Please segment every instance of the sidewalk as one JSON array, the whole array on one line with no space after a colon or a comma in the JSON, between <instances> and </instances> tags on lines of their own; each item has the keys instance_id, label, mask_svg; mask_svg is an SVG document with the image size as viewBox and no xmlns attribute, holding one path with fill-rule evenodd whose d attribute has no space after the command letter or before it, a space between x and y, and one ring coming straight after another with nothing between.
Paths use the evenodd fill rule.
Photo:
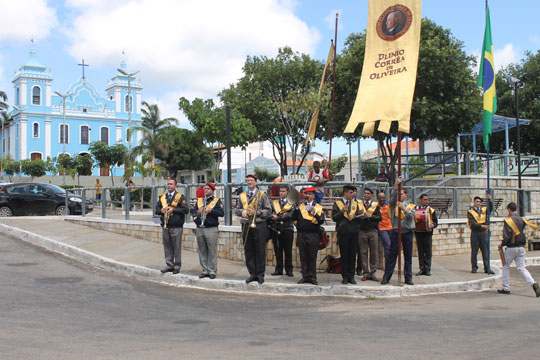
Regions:
<instances>
[{"instance_id":1,"label":"sidewalk","mask_svg":"<svg viewBox=\"0 0 540 360\"><path fill-rule=\"evenodd\" d=\"M190 287L211 290L257 294L288 295L325 295L359 297L390 297L486 290L494 288L499 282L500 274L500 261L492 261L492 267L497 275L487 276L483 273L470 274L470 255L458 255L433 258L432 277L413 276L414 286L402 286L397 284L397 269L394 273L389 286L371 281L361 282L357 276L358 285L342 285L340 274L318 273L319 286L295 284L300 278L300 269L295 269L294 277L280 276L271 276L274 267L267 267L265 283L261 285L254 283L246 284L244 280L249 276L244 264L228 260L218 259L218 278L214 280L197 278L201 271L197 253L182 250L182 266L181 273L177 275L167 274L163 275L159 271L164 265L162 245L151 242L68 222L62 217L16 217L0 219L0 232L23 240L98 267L143 280L153 281L173 286ZM413 257L413 274L418 271L418 259ZM540 252L529 252L528 257L540 256ZM382 278L383 271L379 270L376 277ZM539 263L538 259L530 258L530 262ZM497 254L493 252L492 259L498 259Z\"/></svg>"}]
</instances>

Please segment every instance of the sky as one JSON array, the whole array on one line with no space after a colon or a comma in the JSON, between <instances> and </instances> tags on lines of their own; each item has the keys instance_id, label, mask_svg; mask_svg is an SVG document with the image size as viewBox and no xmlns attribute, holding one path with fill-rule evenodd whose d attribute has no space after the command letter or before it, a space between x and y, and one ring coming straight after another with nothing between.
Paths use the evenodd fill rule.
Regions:
<instances>
[{"instance_id":1,"label":"sky","mask_svg":"<svg viewBox=\"0 0 540 360\"><path fill-rule=\"evenodd\" d=\"M342 50L344 41L350 34L363 31L366 27L368 0L174 0L0 0L0 87L9 97L8 104L13 104L13 73L27 61L29 51L33 46L41 63L51 69L54 80L52 89L63 92L82 76L81 60L90 65L85 71L87 79L104 95L106 81L114 76L121 61L125 59L129 71L140 71L139 78L143 87L143 100L158 104L164 117L172 116L179 119L182 127L189 127L186 118L178 109L178 98L183 96L191 100L197 97L215 99L218 92L238 80L242 75L242 67L247 56L276 56L279 47L289 46L296 51L308 54L316 59L325 60L328 51L330 40L334 38L335 12L339 13L337 52ZM537 52L540 47L540 29L537 25L540 8L540 0L493 0L489 1L496 70L522 60L526 51ZM478 57L481 49L485 24L485 0L423 0L422 15L451 31L452 35L463 42L465 51ZM333 142L332 157L349 152L345 141L337 139ZM375 141L362 140L360 144L362 152L376 147ZM319 141L315 150L327 154L329 145ZM358 146L353 144L353 156L357 153Z\"/></svg>"}]
</instances>

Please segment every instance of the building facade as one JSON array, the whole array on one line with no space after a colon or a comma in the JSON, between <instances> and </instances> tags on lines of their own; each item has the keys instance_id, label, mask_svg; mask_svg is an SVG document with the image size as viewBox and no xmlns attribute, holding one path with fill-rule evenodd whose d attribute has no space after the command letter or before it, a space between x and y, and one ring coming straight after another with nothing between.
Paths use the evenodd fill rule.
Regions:
<instances>
[{"instance_id":1,"label":"building facade","mask_svg":"<svg viewBox=\"0 0 540 360\"><path fill-rule=\"evenodd\" d=\"M128 147L127 133L130 123L133 128L141 124L141 94L142 88L137 78L119 74L110 79L105 87L105 95L100 94L93 85L89 83L84 74L84 60L82 77L71 85L65 92L53 89L53 78L51 72L38 61L36 52L32 50L28 60L15 74L12 82L14 86L14 104L13 120L4 126L2 133L2 157L9 155L15 160L55 158L64 152L72 157L81 154L89 153L88 148L92 142L101 141L108 145L121 143ZM141 137L140 132L134 132L131 138L131 147L135 146ZM107 169L93 168L93 175L109 175ZM123 168L118 168L113 175L119 176L123 175ZM120 68L127 72L125 62L121 62Z\"/></svg>"}]
</instances>

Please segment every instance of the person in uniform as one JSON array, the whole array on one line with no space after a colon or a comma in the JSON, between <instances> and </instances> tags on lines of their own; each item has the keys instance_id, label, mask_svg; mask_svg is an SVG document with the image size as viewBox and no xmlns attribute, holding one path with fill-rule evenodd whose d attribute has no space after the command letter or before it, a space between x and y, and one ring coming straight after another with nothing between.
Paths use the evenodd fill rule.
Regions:
<instances>
[{"instance_id":1,"label":"person in uniform","mask_svg":"<svg viewBox=\"0 0 540 360\"><path fill-rule=\"evenodd\" d=\"M197 225L196 234L200 264L202 268L202 272L199 276L199 278L209 277L211 279L215 279L217 272L217 253L219 217L224 217L224 212L221 199L214 197L215 186L212 182L207 182L204 187L204 197L198 198L192 213L195 218L195 224Z\"/></svg>"},{"instance_id":2,"label":"person in uniform","mask_svg":"<svg viewBox=\"0 0 540 360\"><path fill-rule=\"evenodd\" d=\"M292 204L287 203L287 198L289 191L288 185L281 185L279 189L279 199L274 200L272 203L272 217L271 234L276 260L276 264L275 271L270 275L277 276L283 275L283 268L288 276L293 278L292 249L294 234L294 229L291 217L292 215Z\"/></svg>"},{"instance_id":3,"label":"person in uniform","mask_svg":"<svg viewBox=\"0 0 540 360\"><path fill-rule=\"evenodd\" d=\"M410 285L414 285L412 278L412 257L414 224L415 206L407 200L408 195L406 189L402 188L398 197L398 186L403 179L399 176L392 191L390 204L392 225L391 240L389 255L385 259L385 272L381 284L388 284L393 274L399 253L398 242L398 230L399 222L401 222L401 237L404 256L404 270L405 284Z\"/></svg>"},{"instance_id":4,"label":"person in uniform","mask_svg":"<svg viewBox=\"0 0 540 360\"><path fill-rule=\"evenodd\" d=\"M357 284L354 278L355 272L355 266L357 250L359 244L358 237L358 222L361 212L355 197L356 187L352 185L345 185L343 188L343 198L338 200L333 204L332 213L332 217L336 224L336 229L341 260L341 266L342 284Z\"/></svg>"},{"instance_id":5,"label":"person in uniform","mask_svg":"<svg viewBox=\"0 0 540 360\"><path fill-rule=\"evenodd\" d=\"M361 255L362 272L363 274L361 281L373 280L374 281L379 281L376 276L377 263L378 257L378 245L379 241L378 236L378 225L382 218L378 202L372 201L373 190L368 187L364 187L364 200L359 202L359 206L361 214L359 225L359 243Z\"/></svg>"},{"instance_id":6,"label":"person in uniform","mask_svg":"<svg viewBox=\"0 0 540 360\"><path fill-rule=\"evenodd\" d=\"M429 196L426 194L422 194L419 198L420 204L415 207L415 234L418 252L419 267L420 271L415 275L420 276L420 275L431 276L432 244L433 229L438 226L438 221L435 210L428 205L429 201Z\"/></svg>"},{"instance_id":7,"label":"person in uniform","mask_svg":"<svg viewBox=\"0 0 540 360\"><path fill-rule=\"evenodd\" d=\"M304 189L305 201L292 213L292 219L296 221L297 233L297 238L296 242L299 250L302 272L302 279L298 281L298 284L311 283L318 286L316 270L317 253L319 249L320 235L320 225L323 224L325 219L322 206L314 201L316 189L312 187Z\"/></svg>"},{"instance_id":8,"label":"person in uniform","mask_svg":"<svg viewBox=\"0 0 540 360\"><path fill-rule=\"evenodd\" d=\"M477 258L478 250L481 249L484 267L484 271L490 275L495 273L490 270L488 256L489 251L488 244L488 235L489 225L487 225L487 220L488 206L482 206L482 198L476 196L474 199L474 207L468 211L467 215L468 219L467 224L471 230L471 262L472 268L471 273L477 273L478 269ZM490 213L492 208L491 199L491 195L488 195L488 202L490 210Z\"/></svg>"},{"instance_id":9,"label":"person in uniform","mask_svg":"<svg viewBox=\"0 0 540 360\"><path fill-rule=\"evenodd\" d=\"M510 294L510 286L509 281L510 265L515 261L517 270L521 273L525 280L532 288L535 293L536 297L540 297L540 288L531 275L525 266L525 251L526 237L524 233L524 228L528 225L534 230L538 229L537 225L521 217L517 213L517 206L513 201L507 205L508 215L504 220L503 233L503 239L497 248L501 249L506 246L506 250L504 254L506 262L502 270L502 288L497 291L502 294Z\"/></svg>"},{"instance_id":10,"label":"person in uniform","mask_svg":"<svg viewBox=\"0 0 540 360\"><path fill-rule=\"evenodd\" d=\"M257 188L258 176L250 174L246 176L246 181L249 191L240 193L240 197L235 210L235 214L241 218L242 232L242 240L244 244L244 249L246 262L246 266L250 274L245 283L256 281L260 284L264 283L265 268L266 262L266 250L267 228L266 221L271 215L271 206L267 195Z\"/></svg>"},{"instance_id":11,"label":"person in uniform","mask_svg":"<svg viewBox=\"0 0 540 360\"><path fill-rule=\"evenodd\" d=\"M160 196L155 208L155 214L160 215L160 219L162 228L162 237L166 267L161 270L162 273L171 272L178 275L181 267L181 246L183 227L185 215L190 211L184 196L176 191L177 184L176 179L168 178L167 183L167 192Z\"/></svg>"},{"instance_id":12,"label":"person in uniform","mask_svg":"<svg viewBox=\"0 0 540 360\"><path fill-rule=\"evenodd\" d=\"M384 250L384 254L385 258L389 255L390 245L391 241L390 238L392 230L391 216L390 212L390 208L386 200L386 194L383 192L379 192L377 196L382 219L379 223L379 240L380 240Z\"/></svg>"}]
</instances>

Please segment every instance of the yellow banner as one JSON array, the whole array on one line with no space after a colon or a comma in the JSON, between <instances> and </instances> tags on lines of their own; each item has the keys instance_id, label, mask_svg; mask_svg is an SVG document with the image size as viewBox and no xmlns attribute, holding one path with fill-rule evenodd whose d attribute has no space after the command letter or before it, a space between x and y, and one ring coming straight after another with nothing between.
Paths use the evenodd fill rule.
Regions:
<instances>
[{"instance_id":1,"label":"yellow banner","mask_svg":"<svg viewBox=\"0 0 540 360\"><path fill-rule=\"evenodd\" d=\"M329 66L332 60L334 53L334 46L331 42L331 46L328 54L327 61L324 68L320 86L318 94L318 98L321 99L327 81L326 80L328 74ZM320 105L318 105L316 110L312 117L312 118L306 139L305 138L305 142L306 146L310 138L312 140L312 145L315 146L315 136L319 113L320 109Z\"/></svg>"},{"instance_id":2,"label":"yellow banner","mask_svg":"<svg viewBox=\"0 0 540 360\"><path fill-rule=\"evenodd\" d=\"M366 48L361 79L354 107L344 133L353 133L360 123L364 123L362 135L367 136L373 136L376 121L380 121L378 131L389 133L392 121L399 121L399 131L409 133L410 125L410 115L415 86L418 60L421 25L421 0L369 0Z\"/></svg>"}]
</instances>

